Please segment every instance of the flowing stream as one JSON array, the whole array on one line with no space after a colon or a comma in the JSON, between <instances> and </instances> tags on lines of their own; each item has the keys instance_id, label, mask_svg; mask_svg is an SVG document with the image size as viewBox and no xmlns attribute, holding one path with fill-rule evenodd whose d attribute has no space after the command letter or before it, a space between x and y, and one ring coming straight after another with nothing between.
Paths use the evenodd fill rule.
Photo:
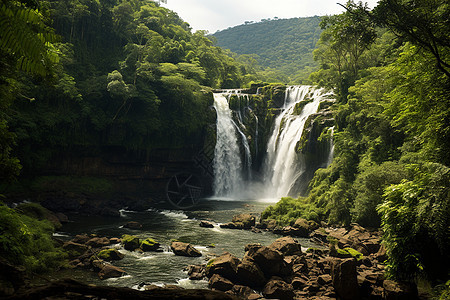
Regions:
<instances>
[{"instance_id":1,"label":"flowing stream","mask_svg":"<svg viewBox=\"0 0 450 300\"><path fill-rule=\"evenodd\" d=\"M89 283L137 288L144 283L149 284L175 284L187 288L207 288L207 281L189 281L187 273L182 269L192 264L205 264L215 254L219 255L227 251L242 259L245 245L252 243L270 244L280 236L269 232L256 233L246 230L223 229L219 227L220 223L230 222L233 216L242 213L249 213L257 215L270 203L256 200L248 201L236 201L213 199L203 199L195 210L183 211L177 211L162 209L153 209L141 212L122 211L120 218L114 217L85 216L73 215L69 216L71 222L63 226L62 231L57 233L57 237L68 240L78 234L95 234L99 236L120 237L124 234L136 235L142 238L152 238L162 244L163 252L131 252L119 247L119 251L126 255L123 260L113 262L114 265L123 269L129 274L125 276L101 281L95 272L74 269L66 272L71 277ZM176 256L170 251L169 246L172 238L191 243L203 253L202 257L188 257ZM143 226L141 230L134 230L122 227L129 221L139 221ZM200 220L209 220L218 224L213 228L204 228L199 226ZM306 248L314 245L306 239L298 239L302 246ZM60 278L66 274L57 273ZM209 248L212 244L214 244L214 248Z\"/></svg>"}]
</instances>

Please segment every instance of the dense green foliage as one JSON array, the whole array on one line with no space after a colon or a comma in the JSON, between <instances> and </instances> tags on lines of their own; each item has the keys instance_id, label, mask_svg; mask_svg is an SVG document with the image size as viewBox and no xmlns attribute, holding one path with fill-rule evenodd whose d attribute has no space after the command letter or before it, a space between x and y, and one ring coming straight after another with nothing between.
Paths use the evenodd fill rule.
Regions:
<instances>
[{"instance_id":1,"label":"dense green foliage","mask_svg":"<svg viewBox=\"0 0 450 300\"><path fill-rule=\"evenodd\" d=\"M7 66L0 73L2 83L0 104L2 108L0 119L1 136L0 165L3 172L1 177L16 176L20 168L17 159L11 158L12 146L17 143L15 155L19 157L25 171L37 170L58 153L98 153L109 147L118 147L143 153L155 147L181 147L200 143L205 126L213 120L209 115L212 102L211 88L236 88L248 81L255 79L253 67L245 62L238 62L231 58L230 53L214 46L201 30L192 34L189 26L173 12L152 1L115 0L111 1L88 0L66 1L32 1L35 7L28 7L28 1L8 1L2 5L2 13L8 14L9 10L17 10L22 12L13 14L16 18L25 16L38 23L28 22L29 30L13 39L14 28L2 21L7 36L1 36L1 64ZM34 60L36 56L47 57L50 48L60 59L46 59L41 61L52 65L46 77L26 75L16 68L16 62L25 59ZM38 49L34 46L26 44L28 34L39 41L41 37L53 37L51 25L60 37L60 42L50 40ZM15 47L23 42L22 51L17 58ZM34 69L21 67L26 71Z\"/></svg>"},{"instance_id":2,"label":"dense green foliage","mask_svg":"<svg viewBox=\"0 0 450 300\"><path fill-rule=\"evenodd\" d=\"M448 18L450 7L446 1L385 0L371 12L361 4L347 2L347 11L339 15L324 18L321 24L324 29L315 56L320 64L320 69L310 77L321 85L334 89L338 101L333 106L336 126L333 139L335 145L334 160L327 169L319 169L311 182L308 197L288 201L284 199L274 207L267 209L263 216L291 223L289 217L308 216L308 211L319 211L327 222L338 224L347 224L355 220L365 226L381 226L384 232L384 241L389 257L387 262L389 275L396 278L410 280L419 275L434 279L448 279L450 240L450 182L449 178L450 108L450 77L446 68L450 55Z\"/></svg>"},{"instance_id":3,"label":"dense green foliage","mask_svg":"<svg viewBox=\"0 0 450 300\"><path fill-rule=\"evenodd\" d=\"M298 84L306 81L309 74L316 69L317 65L314 61L312 56L312 52L315 48L321 32L319 25L320 17L310 17L308 18L299 18L266 20L256 23L248 22L245 24L214 33L213 36L216 40L218 46L229 49L235 53L242 55L251 55L264 69L262 75L266 80L271 81Z\"/></svg>"},{"instance_id":4,"label":"dense green foliage","mask_svg":"<svg viewBox=\"0 0 450 300\"><path fill-rule=\"evenodd\" d=\"M25 266L28 272L42 272L60 266L65 256L63 252L55 246L52 239L52 235L54 228L49 221L42 220L19 213L15 210L0 204L0 256L6 259L11 263Z\"/></svg>"}]
</instances>

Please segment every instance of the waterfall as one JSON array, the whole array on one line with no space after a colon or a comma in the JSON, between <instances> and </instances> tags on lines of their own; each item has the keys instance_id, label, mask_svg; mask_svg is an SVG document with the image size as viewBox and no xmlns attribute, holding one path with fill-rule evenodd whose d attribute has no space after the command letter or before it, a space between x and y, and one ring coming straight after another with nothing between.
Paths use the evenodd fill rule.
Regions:
<instances>
[{"instance_id":1,"label":"waterfall","mask_svg":"<svg viewBox=\"0 0 450 300\"><path fill-rule=\"evenodd\" d=\"M300 141L305 123L310 115L317 112L320 101L328 94L324 94L322 89L318 89L310 86L294 86L287 88L283 109L280 115L276 118L273 132L268 142L267 153L264 170L265 186L265 197L272 198L278 198L283 196L287 196L304 170L303 164L300 157L296 152L296 145ZM295 113L295 108L297 103L307 100L311 102L306 103L298 116Z\"/></svg>"},{"instance_id":2,"label":"waterfall","mask_svg":"<svg viewBox=\"0 0 450 300\"><path fill-rule=\"evenodd\" d=\"M329 154L326 162L325 167L327 167L331 165L334 155L334 143L333 139L334 135L334 126L328 129L331 131L330 136L330 144L329 148L330 148Z\"/></svg>"},{"instance_id":3,"label":"waterfall","mask_svg":"<svg viewBox=\"0 0 450 300\"><path fill-rule=\"evenodd\" d=\"M237 196L241 188L243 181L241 157L236 132L237 127L232 120L232 113L229 107L228 101L224 94L214 94L214 104L217 114L217 140L215 149L213 165L214 171L214 180L213 187L216 196L223 196L230 197Z\"/></svg>"}]
</instances>

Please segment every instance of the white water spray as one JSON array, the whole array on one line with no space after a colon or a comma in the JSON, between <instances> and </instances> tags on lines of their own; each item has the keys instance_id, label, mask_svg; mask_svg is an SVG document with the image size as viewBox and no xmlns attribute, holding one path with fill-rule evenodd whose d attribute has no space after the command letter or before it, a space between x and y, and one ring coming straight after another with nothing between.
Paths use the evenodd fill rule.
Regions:
<instances>
[{"instance_id":1,"label":"white water spray","mask_svg":"<svg viewBox=\"0 0 450 300\"><path fill-rule=\"evenodd\" d=\"M214 181L213 185L215 196L230 197L237 196L241 189L241 185L243 181L241 156L239 154L238 138L237 138L235 129L237 128L232 119L232 114L227 99L224 94L214 94L214 104L217 114L217 139L213 164L214 168Z\"/></svg>"},{"instance_id":2,"label":"white water spray","mask_svg":"<svg viewBox=\"0 0 450 300\"><path fill-rule=\"evenodd\" d=\"M265 184L265 197L270 198L277 198L288 195L293 186L304 171L303 163L299 161L299 157L295 150L297 145L301 138L305 123L310 115L317 112L320 102L329 95L324 93L322 89L317 89L310 86L293 86L286 89L286 96L282 113L276 118L273 132L268 143L264 172ZM300 102L307 100L312 100L305 105L299 115L294 114L295 105Z\"/></svg>"}]
</instances>

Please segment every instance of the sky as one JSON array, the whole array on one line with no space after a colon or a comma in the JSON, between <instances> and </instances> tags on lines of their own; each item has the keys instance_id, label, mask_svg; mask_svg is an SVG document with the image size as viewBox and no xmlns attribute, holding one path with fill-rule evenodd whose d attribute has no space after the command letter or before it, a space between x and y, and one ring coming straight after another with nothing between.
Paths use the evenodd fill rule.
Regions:
<instances>
[{"instance_id":1,"label":"sky","mask_svg":"<svg viewBox=\"0 0 450 300\"><path fill-rule=\"evenodd\" d=\"M189 23L193 31L200 30L206 30L211 33L231 27L242 24L246 21L258 21L265 19L277 17L280 18L287 18L330 15L341 13L344 9L336 3L345 4L346 0L240 0L167 0L167 4L161 3L161 6L168 8L176 12L185 22ZM363 0L372 9L376 4L378 0Z\"/></svg>"}]
</instances>

